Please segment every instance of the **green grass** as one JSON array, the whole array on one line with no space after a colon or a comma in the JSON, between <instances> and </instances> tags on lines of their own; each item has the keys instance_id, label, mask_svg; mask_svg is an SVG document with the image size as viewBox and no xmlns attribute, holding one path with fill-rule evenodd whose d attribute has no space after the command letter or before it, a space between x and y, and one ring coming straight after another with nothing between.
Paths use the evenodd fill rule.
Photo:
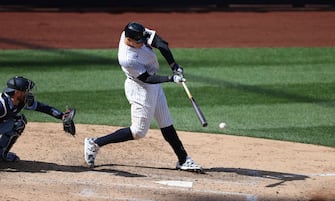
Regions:
<instances>
[{"instance_id":1,"label":"green grass","mask_svg":"<svg viewBox=\"0 0 335 201\"><path fill-rule=\"evenodd\" d=\"M178 130L214 133L223 133L316 144L335 147L335 48L262 48L222 49L173 49L175 57L184 67L189 89L202 109L209 123L207 128L201 127L182 87L172 83L163 84L175 125ZM117 63L117 50L1 50L0 55L0 79L4 86L6 80L15 75L23 75L35 81L37 85L35 92L36 99L62 109L67 105L77 108L76 122L88 124L101 124L123 126L130 126L130 116L129 105L124 95L124 82L125 76ZM34 112L25 112L30 121L55 122L56 120L46 115ZM170 72L164 59L159 55L159 60L161 64L161 74L169 74ZM224 130L218 129L218 124L223 121L229 126ZM157 124L153 121L152 128L157 128Z\"/></svg>"}]
</instances>

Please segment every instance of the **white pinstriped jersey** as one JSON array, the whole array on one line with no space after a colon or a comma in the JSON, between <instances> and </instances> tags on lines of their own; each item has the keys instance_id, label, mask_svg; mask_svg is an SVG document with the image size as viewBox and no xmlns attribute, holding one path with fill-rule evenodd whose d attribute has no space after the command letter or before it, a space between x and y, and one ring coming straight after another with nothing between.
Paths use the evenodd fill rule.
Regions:
<instances>
[{"instance_id":1,"label":"white pinstriped jersey","mask_svg":"<svg viewBox=\"0 0 335 201\"><path fill-rule=\"evenodd\" d=\"M125 44L125 33L123 32L120 38L118 53L118 59L122 69L126 75L128 79L125 80L125 93L128 100L131 105L131 119L132 123L130 127L132 133L135 139L141 138L145 136L150 126L152 119L155 118L160 128L164 128L173 124L172 119L168 107L165 95L163 90L161 84L152 84L144 83L136 78L147 71L151 75L156 74L159 69L159 65L156 54L151 47L144 45L140 48L134 48ZM150 45L150 38L148 42Z\"/></svg>"},{"instance_id":2,"label":"white pinstriped jersey","mask_svg":"<svg viewBox=\"0 0 335 201\"><path fill-rule=\"evenodd\" d=\"M141 74L147 71L150 75L156 74L157 73L159 69L159 65L156 54L154 52L151 47L144 45L140 48L134 48L126 45L124 41L125 41L125 34L124 31L121 35L120 43L119 44L118 57L119 63L121 66L123 71L125 72L126 76L133 79L138 77Z\"/></svg>"}]
</instances>

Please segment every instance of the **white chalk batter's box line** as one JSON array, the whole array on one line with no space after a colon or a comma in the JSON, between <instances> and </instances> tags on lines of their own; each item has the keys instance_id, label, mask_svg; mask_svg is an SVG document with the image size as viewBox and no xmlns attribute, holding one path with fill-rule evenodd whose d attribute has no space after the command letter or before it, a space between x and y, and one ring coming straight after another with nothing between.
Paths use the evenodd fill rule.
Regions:
<instances>
[{"instance_id":1,"label":"white chalk batter's box line","mask_svg":"<svg viewBox=\"0 0 335 201\"><path fill-rule=\"evenodd\" d=\"M88 197L94 197L104 199L110 199L110 197L103 194L94 192L89 186L100 185L100 186L111 187L135 188L139 188L155 190L162 190L161 184L158 184L153 186L140 184L141 185L135 184L125 184L107 183L94 181L90 180L80 181L76 181L64 179L62 182L64 184L73 184L78 185L76 184L84 185L85 187L81 192L77 193L79 196ZM192 192L204 193L220 195L237 196L245 198L246 201L257 201L257 196L252 194L235 192L229 192L210 190L202 190L192 189ZM32 181L41 183L54 184L52 183L59 184L59 180L55 179L40 179L35 178ZM165 190L173 190L183 192L190 192L190 188L181 188L170 186L165 186L167 187L163 189ZM144 201L140 199L132 198L128 198L125 200L134 201ZM113 198L117 200L119 199L124 200L125 198L120 197L118 198ZM154 183L158 181L150 181ZM25 180L26 184L27 180ZM148 200L144 200L146 201L150 201ZM193 186L193 181L192 184Z\"/></svg>"},{"instance_id":2,"label":"white chalk batter's box line","mask_svg":"<svg viewBox=\"0 0 335 201\"><path fill-rule=\"evenodd\" d=\"M197 190L193 189L192 192L203 193L221 195L236 196L244 198L247 201L257 201L257 196L252 194L241 193L237 192L225 192L221 191L203 190ZM94 192L93 190L87 187L81 191L78 195L85 197L90 197L106 199L111 199L112 197L104 195L103 194ZM109 185L121 187L136 188L150 189L152 190L156 189L157 190L162 190L162 188L157 186L138 185L124 184L109 184ZM113 197L114 200L122 200L126 199L128 201L156 201L154 200L150 200L144 199L146 200L136 198L132 198L128 197L129 198L121 197ZM190 192L190 191L184 188L176 188L172 190L183 192Z\"/></svg>"},{"instance_id":3,"label":"white chalk batter's box line","mask_svg":"<svg viewBox=\"0 0 335 201\"><path fill-rule=\"evenodd\" d=\"M321 173L317 174L308 174L305 176L318 177L335 177L335 173Z\"/></svg>"}]
</instances>

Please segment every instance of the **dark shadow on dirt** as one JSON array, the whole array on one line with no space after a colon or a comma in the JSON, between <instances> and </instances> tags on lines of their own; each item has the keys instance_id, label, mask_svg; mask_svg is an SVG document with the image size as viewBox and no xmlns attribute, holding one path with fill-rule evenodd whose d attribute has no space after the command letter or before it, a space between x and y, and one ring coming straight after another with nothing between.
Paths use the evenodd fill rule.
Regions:
<instances>
[{"instance_id":1,"label":"dark shadow on dirt","mask_svg":"<svg viewBox=\"0 0 335 201\"><path fill-rule=\"evenodd\" d=\"M17 172L38 173L46 173L49 171L55 171L74 172L81 172L88 171L89 169L85 167L81 166L69 165L62 165L54 163L44 162L40 161L36 161L20 160L22 161L14 162L1 162L0 165L0 172Z\"/></svg>"},{"instance_id":2,"label":"dark shadow on dirt","mask_svg":"<svg viewBox=\"0 0 335 201\"><path fill-rule=\"evenodd\" d=\"M151 170L163 170L167 172L168 170L171 173L175 172L173 173L177 174L178 172L183 173L198 174L198 175L202 174L206 174L206 172L204 171L195 171L189 170L191 171L185 171L179 170L175 168L159 167L152 167L148 166L134 165L116 164L106 164L102 165L96 166L97 168L102 167L112 167L110 166L118 167L122 167L135 168Z\"/></svg>"},{"instance_id":3,"label":"dark shadow on dirt","mask_svg":"<svg viewBox=\"0 0 335 201\"><path fill-rule=\"evenodd\" d=\"M240 168L225 168L217 167L219 168L215 168L205 169L206 172L216 172L235 173L241 175L255 177L257 177L279 181L272 184L265 186L266 187L275 187L284 184L285 182L301 180L305 180L310 177L304 175L289 173L277 172L261 170L248 169Z\"/></svg>"},{"instance_id":4,"label":"dark shadow on dirt","mask_svg":"<svg viewBox=\"0 0 335 201\"><path fill-rule=\"evenodd\" d=\"M173 168L155 167L130 165L112 164L97 165L94 169L78 165L62 165L54 163L38 161L31 161L23 160L15 163L10 163L0 162L0 175L2 172L11 173L21 172L30 173L47 173L51 171L70 172L78 173L79 172L88 172L90 171L108 173L123 177L132 177L136 178L141 177L148 177L145 175L137 174L126 171L117 170L117 167L139 168L157 170L177 171ZM275 196L273 197L264 197L253 194L251 194L240 192L229 192L213 191L209 192L205 191L191 191L166 188L161 188L158 194L156 189L146 189L145 194L142 194L145 198L147 195L149 200L154 200L169 201L173 200L196 201L234 201L257 200L284 201L296 200L296 198L282 197ZM265 187L275 187L289 181L304 180L310 177L297 174L278 172L238 168L229 168L217 167L215 168L204 169L204 171L210 175L212 173L234 173L240 175L270 179L279 181Z\"/></svg>"},{"instance_id":5,"label":"dark shadow on dirt","mask_svg":"<svg viewBox=\"0 0 335 201\"><path fill-rule=\"evenodd\" d=\"M83 166L73 165L62 165L54 163L38 161L34 161L22 160L21 161L12 163L4 162L0 162L0 173L3 172L17 172L38 173L46 173L50 171L71 172L75 173L82 172L86 172L91 171L108 173L115 174L113 175L124 177L146 177L146 176L138 174L136 174L125 171L109 169L91 169L87 167Z\"/></svg>"},{"instance_id":6,"label":"dark shadow on dirt","mask_svg":"<svg viewBox=\"0 0 335 201\"><path fill-rule=\"evenodd\" d=\"M104 164L102 165L98 165L96 166L97 168L102 167L110 167L114 166L125 167L142 168L143 169L150 169L165 170L175 170L173 171L177 170L174 168L158 167L140 166L142 165L133 165L117 164Z\"/></svg>"},{"instance_id":7,"label":"dark shadow on dirt","mask_svg":"<svg viewBox=\"0 0 335 201\"><path fill-rule=\"evenodd\" d=\"M12 163L0 162L0 172L17 172L40 173L46 173L50 171L71 172L84 172L91 171L109 173L113 174L117 176L126 177L148 177L143 174L133 173L126 171L122 170L118 170L117 167L127 167L136 168L162 170L175 171L177 170L173 168L157 167L141 166L133 165L111 164L98 165L93 170L85 166L71 165L62 165L54 163L38 161L31 161L23 160L18 162ZM239 168L229 168L217 167L215 168L204 169L203 174L214 172L225 173L235 173L239 175L269 179L278 181L274 183L264 187L275 187L283 184L290 181L305 180L310 177L304 175L289 173L260 170L249 169ZM189 173L195 173L194 171Z\"/></svg>"}]
</instances>

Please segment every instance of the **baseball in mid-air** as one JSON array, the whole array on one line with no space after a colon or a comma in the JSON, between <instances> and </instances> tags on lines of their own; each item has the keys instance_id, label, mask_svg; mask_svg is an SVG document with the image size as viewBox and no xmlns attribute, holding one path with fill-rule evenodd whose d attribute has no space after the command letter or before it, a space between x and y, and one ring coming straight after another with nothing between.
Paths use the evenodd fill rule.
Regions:
<instances>
[{"instance_id":1,"label":"baseball in mid-air","mask_svg":"<svg viewBox=\"0 0 335 201\"><path fill-rule=\"evenodd\" d=\"M222 129L224 129L226 127L226 123L222 122L219 124L219 128Z\"/></svg>"}]
</instances>

